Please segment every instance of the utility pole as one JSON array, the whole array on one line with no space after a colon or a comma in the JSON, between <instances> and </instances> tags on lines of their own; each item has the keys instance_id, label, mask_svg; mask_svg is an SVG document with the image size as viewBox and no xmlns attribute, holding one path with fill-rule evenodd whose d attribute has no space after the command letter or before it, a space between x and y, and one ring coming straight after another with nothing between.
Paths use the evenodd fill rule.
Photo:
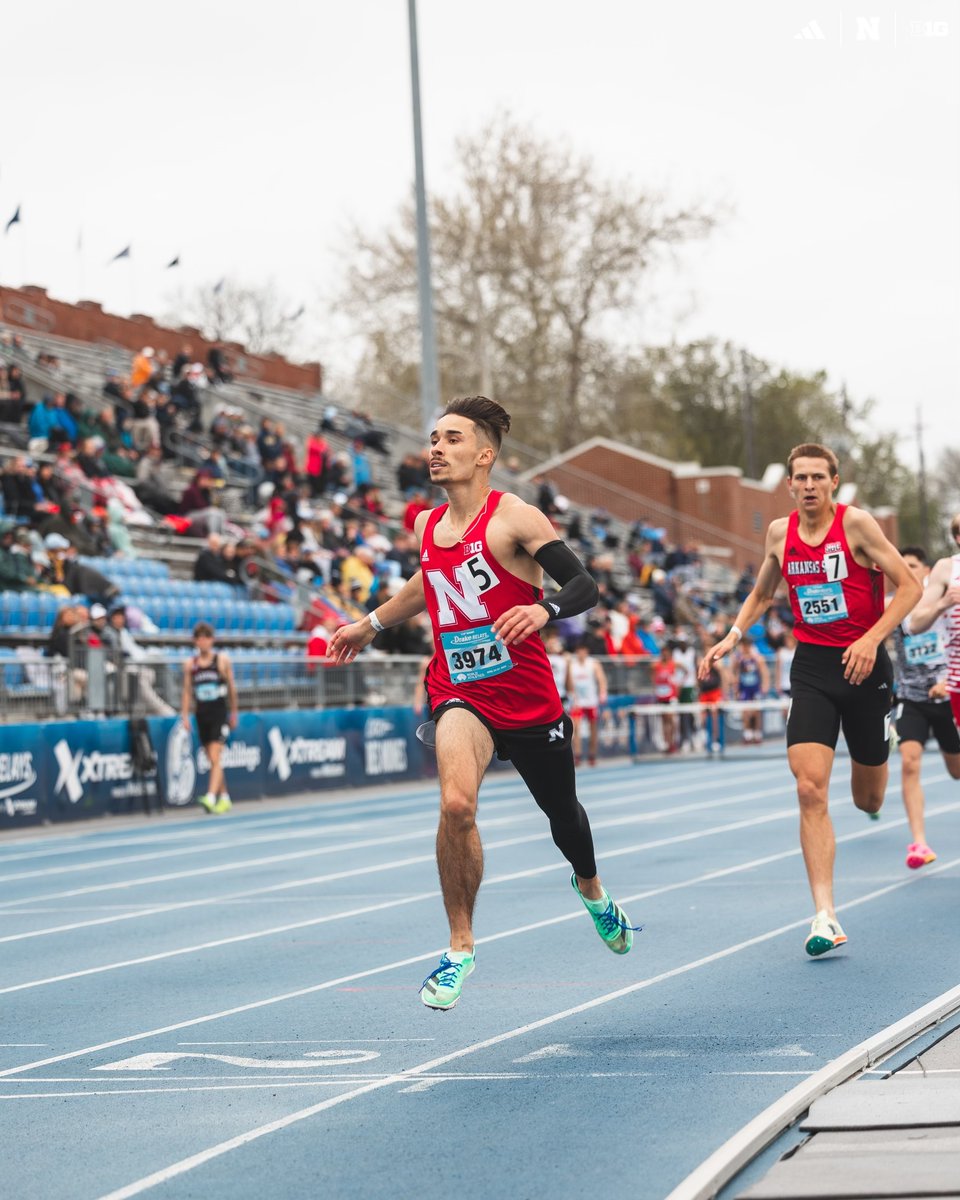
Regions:
<instances>
[{"instance_id":1,"label":"utility pole","mask_svg":"<svg viewBox=\"0 0 960 1200\"><path fill-rule=\"evenodd\" d=\"M431 276L431 260L423 159L416 10L416 0L408 0L408 12L411 70L414 137L418 283L421 336L421 368L420 373L422 414L425 436L432 429L436 411L439 406L439 387Z\"/></svg>"},{"instance_id":2,"label":"utility pole","mask_svg":"<svg viewBox=\"0 0 960 1200\"><path fill-rule=\"evenodd\" d=\"M922 406L918 405L916 412L916 435L918 450L918 495L921 541L924 548L929 548L929 518L927 498L927 488L926 471L922 437L923 430L922 419Z\"/></svg>"}]
</instances>

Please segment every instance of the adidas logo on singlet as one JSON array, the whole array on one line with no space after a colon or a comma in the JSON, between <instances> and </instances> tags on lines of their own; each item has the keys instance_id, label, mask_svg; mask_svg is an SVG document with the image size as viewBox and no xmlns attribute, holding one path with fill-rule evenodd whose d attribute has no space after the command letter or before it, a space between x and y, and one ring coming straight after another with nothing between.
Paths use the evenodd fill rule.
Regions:
<instances>
[{"instance_id":1,"label":"adidas logo on singlet","mask_svg":"<svg viewBox=\"0 0 960 1200\"><path fill-rule=\"evenodd\" d=\"M424 550L421 557L421 562L425 562L429 561L428 551Z\"/></svg>"}]
</instances>

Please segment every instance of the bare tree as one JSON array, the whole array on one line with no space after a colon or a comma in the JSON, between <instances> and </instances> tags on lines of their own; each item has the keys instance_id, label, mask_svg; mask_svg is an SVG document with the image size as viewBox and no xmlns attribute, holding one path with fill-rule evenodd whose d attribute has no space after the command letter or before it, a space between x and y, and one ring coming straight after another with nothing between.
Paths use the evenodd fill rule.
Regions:
<instances>
[{"instance_id":1,"label":"bare tree","mask_svg":"<svg viewBox=\"0 0 960 1200\"><path fill-rule=\"evenodd\" d=\"M611 406L603 385L617 338L629 333L650 268L677 246L709 232L715 218L699 207L675 208L658 196L599 179L591 162L502 116L457 146L461 180L454 195L434 198L430 218L442 395L481 391L499 398L514 415L516 437L546 452L575 445L594 425L598 411ZM395 228L374 239L357 231L349 253L346 289L342 304L367 337L368 350L359 369L364 389L372 403L391 395L390 412L411 419L416 408L414 395L405 413L394 394L400 380L414 388L419 354L415 228L412 208L406 208Z\"/></svg>"},{"instance_id":2,"label":"bare tree","mask_svg":"<svg viewBox=\"0 0 960 1200\"><path fill-rule=\"evenodd\" d=\"M281 294L273 281L258 285L248 285L229 278L215 283L204 284L192 291L179 293L171 300L172 310L165 319L172 323L194 326L209 340L242 343L250 353L288 353L296 339L299 321L303 314L289 299Z\"/></svg>"}]
</instances>

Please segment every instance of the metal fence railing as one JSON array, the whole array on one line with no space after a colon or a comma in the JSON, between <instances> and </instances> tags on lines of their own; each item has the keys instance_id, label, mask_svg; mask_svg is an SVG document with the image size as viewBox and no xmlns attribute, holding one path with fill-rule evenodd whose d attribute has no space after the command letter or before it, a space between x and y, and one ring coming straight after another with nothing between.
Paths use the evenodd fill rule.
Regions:
<instances>
[{"instance_id":1,"label":"metal fence railing","mask_svg":"<svg viewBox=\"0 0 960 1200\"><path fill-rule=\"evenodd\" d=\"M68 657L48 658L32 648L21 648L0 658L0 720L9 723L77 717L132 717L167 714L180 711L184 670L190 651L173 654L167 649L150 652L136 661L124 659L101 646L90 646L77 639ZM235 679L240 711L401 706L413 704L425 660L418 656L365 654L349 665L340 666L295 651L286 654L228 651ZM652 692L652 660L602 659L611 695L649 696Z\"/></svg>"}]
</instances>

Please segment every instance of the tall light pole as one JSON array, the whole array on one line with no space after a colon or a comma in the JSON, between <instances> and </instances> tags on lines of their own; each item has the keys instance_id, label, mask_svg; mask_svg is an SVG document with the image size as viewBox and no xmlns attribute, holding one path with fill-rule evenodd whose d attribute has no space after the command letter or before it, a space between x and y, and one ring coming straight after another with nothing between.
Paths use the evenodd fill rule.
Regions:
<instances>
[{"instance_id":1,"label":"tall light pole","mask_svg":"<svg viewBox=\"0 0 960 1200\"><path fill-rule=\"evenodd\" d=\"M421 335L421 360L420 383L422 414L425 434L431 430L439 403L439 386L431 279L429 230L426 201L420 104L419 69L416 12L416 0L408 0L408 10L414 135L418 285Z\"/></svg>"}]
</instances>

